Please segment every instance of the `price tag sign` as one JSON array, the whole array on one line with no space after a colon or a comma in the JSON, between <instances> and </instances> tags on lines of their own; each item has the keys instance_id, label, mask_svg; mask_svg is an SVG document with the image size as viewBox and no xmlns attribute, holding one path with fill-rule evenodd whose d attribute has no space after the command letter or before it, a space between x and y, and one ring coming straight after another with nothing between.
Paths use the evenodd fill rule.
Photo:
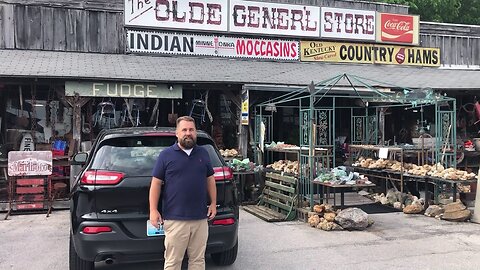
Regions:
<instances>
[{"instance_id":1,"label":"price tag sign","mask_svg":"<svg viewBox=\"0 0 480 270\"><path fill-rule=\"evenodd\" d=\"M380 148L379 151L379 158L386 159L388 158L388 148Z\"/></svg>"}]
</instances>

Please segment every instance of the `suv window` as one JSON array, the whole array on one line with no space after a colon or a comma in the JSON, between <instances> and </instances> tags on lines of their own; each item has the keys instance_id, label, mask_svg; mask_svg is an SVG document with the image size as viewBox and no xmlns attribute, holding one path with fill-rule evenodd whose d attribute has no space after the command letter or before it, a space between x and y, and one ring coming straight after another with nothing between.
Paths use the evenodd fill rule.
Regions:
<instances>
[{"instance_id":1,"label":"suv window","mask_svg":"<svg viewBox=\"0 0 480 270\"><path fill-rule=\"evenodd\" d=\"M103 141L98 151L96 152L91 169L105 170L122 172L130 175L143 176L150 175L160 152L164 149L170 146L176 142L176 137L168 136L140 136L136 137L131 137L115 138ZM209 139L199 137L197 140L198 145L202 146L209 154L213 167L219 167L223 166L221 161L215 149L215 147Z\"/></svg>"}]
</instances>

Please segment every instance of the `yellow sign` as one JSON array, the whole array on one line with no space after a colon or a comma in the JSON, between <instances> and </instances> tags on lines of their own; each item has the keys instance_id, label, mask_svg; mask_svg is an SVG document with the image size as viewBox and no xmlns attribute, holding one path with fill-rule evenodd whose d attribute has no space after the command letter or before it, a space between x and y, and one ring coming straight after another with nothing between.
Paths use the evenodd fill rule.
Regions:
<instances>
[{"instance_id":1,"label":"yellow sign","mask_svg":"<svg viewBox=\"0 0 480 270\"><path fill-rule=\"evenodd\" d=\"M306 41L301 41L301 61L335 62L342 63L358 63L381 64L406 65L423 66L436 67L440 66L440 49L436 48L431 48L415 47L374 44L347 43L333 42Z\"/></svg>"},{"instance_id":2,"label":"yellow sign","mask_svg":"<svg viewBox=\"0 0 480 270\"><path fill-rule=\"evenodd\" d=\"M249 94L248 90L243 89L241 95L242 102L241 109L241 124L244 125L248 125L249 123Z\"/></svg>"}]
</instances>

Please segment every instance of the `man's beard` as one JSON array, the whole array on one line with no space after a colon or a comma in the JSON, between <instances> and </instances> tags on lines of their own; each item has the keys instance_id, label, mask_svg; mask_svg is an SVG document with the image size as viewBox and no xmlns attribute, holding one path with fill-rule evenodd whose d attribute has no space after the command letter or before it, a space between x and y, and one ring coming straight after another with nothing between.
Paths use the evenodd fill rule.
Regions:
<instances>
[{"instance_id":1,"label":"man's beard","mask_svg":"<svg viewBox=\"0 0 480 270\"><path fill-rule=\"evenodd\" d=\"M180 145L184 148L187 149L192 149L196 144L196 138L186 136L179 140Z\"/></svg>"}]
</instances>

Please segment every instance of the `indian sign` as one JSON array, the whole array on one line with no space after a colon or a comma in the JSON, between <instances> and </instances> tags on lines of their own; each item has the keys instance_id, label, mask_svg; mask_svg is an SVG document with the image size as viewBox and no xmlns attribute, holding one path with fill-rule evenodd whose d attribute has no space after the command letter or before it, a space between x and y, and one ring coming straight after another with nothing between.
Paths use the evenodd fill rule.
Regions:
<instances>
[{"instance_id":1,"label":"indian sign","mask_svg":"<svg viewBox=\"0 0 480 270\"><path fill-rule=\"evenodd\" d=\"M425 66L437 67L440 66L440 49L436 48L411 47L376 44L362 44L350 43L330 42L308 41L301 41L301 61L337 62L342 63L359 63L382 64Z\"/></svg>"},{"instance_id":2,"label":"indian sign","mask_svg":"<svg viewBox=\"0 0 480 270\"><path fill-rule=\"evenodd\" d=\"M133 83L103 82L73 81L67 81L65 84L65 96L73 96L78 93L80 96L101 97L113 97L136 98L154 98L177 99L182 99L182 85L153 84Z\"/></svg>"},{"instance_id":3,"label":"indian sign","mask_svg":"<svg viewBox=\"0 0 480 270\"><path fill-rule=\"evenodd\" d=\"M210 56L237 58L250 58L280 60L299 60L299 42L291 40L251 38L234 37L211 35L205 35L183 34L148 31L127 30L128 51L138 53L178 54L183 55Z\"/></svg>"},{"instance_id":4,"label":"indian sign","mask_svg":"<svg viewBox=\"0 0 480 270\"><path fill-rule=\"evenodd\" d=\"M8 176L29 176L48 175L52 174L52 151L10 151L8 154Z\"/></svg>"}]
</instances>

